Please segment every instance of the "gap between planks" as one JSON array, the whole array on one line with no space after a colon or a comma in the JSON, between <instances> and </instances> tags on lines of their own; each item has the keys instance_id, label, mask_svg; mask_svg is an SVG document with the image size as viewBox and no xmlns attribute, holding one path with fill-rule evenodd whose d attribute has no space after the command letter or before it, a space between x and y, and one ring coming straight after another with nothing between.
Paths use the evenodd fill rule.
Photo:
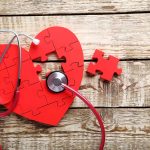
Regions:
<instances>
[{"instance_id":1,"label":"gap between planks","mask_svg":"<svg viewBox=\"0 0 150 150\"><path fill-rule=\"evenodd\" d=\"M1 0L0 3L0 15L53 15L53 14L57 15L61 14L62 15L75 14L79 15L80 14L86 14L84 15L91 14L103 14L116 13L143 12L149 12L150 10L150 2L147 0L136 0L132 1L126 0L100 0L102 1L96 0L77 0L79 1L73 0L67 0L55 1L41 0L43 1L35 0L14 0L12 6L12 2L9 0Z\"/></svg>"},{"instance_id":2,"label":"gap between planks","mask_svg":"<svg viewBox=\"0 0 150 150\"><path fill-rule=\"evenodd\" d=\"M28 16L26 17L31 16L80 16L84 15L88 16L88 15L92 16L93 15L99 15L99 16L103 15L101 16L106 15L121 15L132 14L130 15L135 14L150 14L150 11L130 11L126 12L114 12L108 13L110 12L94 13L60 13L46 14L7 14L9 15L0 14L0 17L14 17L12 16L18 17L16 16L20 17L20 16L24 17Z\"/></svg>"}]
</instances>

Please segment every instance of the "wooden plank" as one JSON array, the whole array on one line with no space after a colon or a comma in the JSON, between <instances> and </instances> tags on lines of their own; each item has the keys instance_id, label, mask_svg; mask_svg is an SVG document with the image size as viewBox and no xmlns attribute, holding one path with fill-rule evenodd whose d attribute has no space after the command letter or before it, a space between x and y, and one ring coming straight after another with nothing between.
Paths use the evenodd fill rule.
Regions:
<instances>
[{"instance_id":1,"label":"wooden plank","mask_svg":"<svg viewBox=\"0 0 150 150\"><path fill-rule=\"evenodd\" d=\"M14 0L13 3L9 0L1 0L0 3L0 15L16 15L41 14L70 14L93 13L110 13L125 12L146 11L150 11L150 1L148 0L142 0L144 1L138 0L131 1L125 0L100 0L102 1L96 0L91 0L93 1L87 0L83 0L85 1L79 0L80 1L72 0L69 1L65 0L58 1L44 0L18 0Z\"/></svg>"},{"instance_id":2,"label":"wooden plank","mask_svg":"<svg viewBox=\"0 0 150 150\"><path fill-rule=\"evenodd\" d=\"M73 31L77 36L82 44L84 56L85 59L91 59L95 49L104 49L107 55L111 54L116 56L122 59L128 59L132 58L139 59L139 58L144 59L150 58L150 45L149 41L150 33L150 15L144 14L129 14L127 15L106 15L100 16L96 15L70 16L30 16L22 17L24 16L14 17L0 17L0 29L11 29L20 32L26 33L33 36L40 32L43 29L50 26L59 25L66 27ZM29 41L24 38L22 40L23 47L29 48ZM8 41L8 37L1 34L0 39L1 43ZM52 55L51 59L55 59Z\"/></svg>"},{"instance_id":3,"label":"wooden plank","mask_svg":"<svg viewBox=\"0 0 150 150\"><path fill-rule=\"evenodd\" d=\"M4 150L28 150L26 149L35 150L49 150L76 149L81 150L85 149L90 150L98 150L101 135L99 126L97 120L89 109L70 109L64 118L57 127L53 127L45 126L44 125L29 121L20 117L13 115L4 119L1 119L0 128L0 143L4 146ZM126 149L131 150L150 150L150 141L149 143L150 137L150 108L144 109L114 109L97 109L102 115L105 123L106 133L106 141L105 150L115 149L116 150L122 150Z\"/></svg>"},{"instance_id":4,"label":"wooden plank","mask_svg":"<svg viewBox=\"0 0 150 150\"><path fill-rule=\"evenodd\" d=\"M97 75L93 77L88 76L86 72L89 62L85 62L84 73L82 81L80 88L80 92L91 101L92 104L96 107L127 107L139 107L150 106L150 84L149 80L150 76L150 61L121 61L119 65L123 70L123 71L122 75L114 78L110 83L104 82L103 81L99 79L99 75ZM42 68L43 68L42 73L39 75L44 79L47 72L52 71L62 71L61 68L61 64L59 63L44 63L46 64L41 64ZM80 99L76 98L73 103L72 107L86 107L86 106Z\"/></svg>"}]
</instances>

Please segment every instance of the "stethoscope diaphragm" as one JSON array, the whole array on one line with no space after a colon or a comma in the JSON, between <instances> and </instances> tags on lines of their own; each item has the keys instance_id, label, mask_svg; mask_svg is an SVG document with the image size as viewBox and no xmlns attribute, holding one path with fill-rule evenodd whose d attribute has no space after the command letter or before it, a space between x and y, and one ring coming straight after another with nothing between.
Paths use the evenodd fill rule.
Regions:
<instances>
[{"instance_id":1,"label":"stethoscope diaphragm","mask_svg":"<svg viewBox=\"0 0 150 150\"><path fill-rule=\"evenodd\" d=\"M59 93L65 90L66 89L62 86L62 82L64 84L68 84L68 80L67 76L63 73L59 71L55 71L51 73L47 76L46 81L47 88L51 91L57 93Z\"/></svg>"}]
</instances>

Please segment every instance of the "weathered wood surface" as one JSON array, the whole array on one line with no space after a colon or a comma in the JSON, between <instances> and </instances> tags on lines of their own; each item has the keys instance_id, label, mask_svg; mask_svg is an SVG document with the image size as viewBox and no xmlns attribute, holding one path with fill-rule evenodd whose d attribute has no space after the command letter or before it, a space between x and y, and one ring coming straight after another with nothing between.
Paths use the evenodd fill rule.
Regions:
<instances>
[{"instance_id":1,"label":"weathered wood surface","mask_svg":"<svg viewBox=\"0 0 150 150\"><path fill-rule=\"evenodd\" d=\"M1 120L0 127L0 143L2 143L4 147L4 150L69 150L86 150L98 150L99 145L101 136L99 126L97 121L89 109L70 109L69 111L61 122L57 127L51 127L38 124L13 115L10 117ZM150 137L150 108L144 109L139 109L133 108L128 109L122 108L123 109L116 108L118 109L109 108L111 109L101 109L97 109L102 115L105 123L106 133L106 141L105 150L111 150L109 149L120 150L150 150L150 141L149 143Z\"/></svg>"},{"instance_id":2,"label":"weathered wood surface","mask_svg":"<svg viewBox=\"0 0 150 150\"><path fill-rule=\"evenodd\" d=\"M84 73L82 81L80 88L80 92L89 99L90 99L91 103L96 107L143 107L147 106L146 107L150 106L150 79L149 81L150 75L150 61L121 61L119 65L123 70L123 72L121 76L115 77L114 78L110 83L106 82L104 82L99 78L99 74L93 77L89 77L86 72L87 67L89 63L90 62L85 62ZM44 80L47 72L51 71L55 71L57 70L62 71L61 68L61 64L59 63L51 63L53 62L49 63L41 64L43 70L42 71L41 76ZM80 99L76 98L73 103L72 107L86 107L86 106Z\"/></svg>"},{"instance_id":3,"label":"weathered wood surface","mask_svg":"<svg viewBox=\"0 0 150 150\"><path fill-rule=\"evenodd\" d=\"M106 13L131 12L135 12L150 11L150 1L148 0L136 0L132 1L128 0L83 0L79 1L73 0L12 0L14 1L6 0L1 0L0 3L0 15L25 15L30 14L34 15L51 14L69 14L94 13Z\"/></svg>"},{"instance_id":4,"label":"weathered wood surface","mask_svg":"<svg viewBox=\"0 0 150 150\"><path fill-rule=\"evenodd\" d=\"M73 31L79 39L83 48L84 60L90 60L95 49L104 49L107 55L114 55L124 60L119 64L123 69L123 73L120 77L115 77L111 83L101 82L98 75L94 77L88 77L85 72L80 89L81 93L88 98L102 115L106 129L106 141L105 150L150 150L150 73L150 14L145 12L150 12L150 0L92 0L77 1L75 0L51 0L16 0L12 1L8 0L0 0L0 29L10 29L28 34L34 36L43 29L50 26L58 25L66 27ZM39 124L25 119L16 115L11 116L0 120L0 142L3 146L3 150L86 150L98 150L99 142L101 136L98 124L92 113L77 97L70 109L61 122L57 127L51 127ZM44 78L46 72L49 68L51 71L60 69L60 64L50 62L42 65L43 70L40 76ZM21 36L22 46L29 50L30 41ZM6 42L10 36L4 36L0 34L0 43ZM48 60L56 60L55 55L51 55ZM84 72L85 71L89 62L85 62ZM127 107L125 108L115 108L117 107ZM140 59L136 61L133 59Z\"/></svg>"},{"instance_id":5,"label":"weathered wood surface","mask_svg":"<svg viewBox=\"0 0 150 150\"><path fill-rule=\"evenodd\" d=\"M38 33L43 29L50 26L58 25L66 27L73 31L79 39L83 48L84 56L85 59L91 59L95 49L105 49L106 55L111 54L116 56L122 59L128 59L133 58L138 59L140 58L145 59L150 58L150 41L149 43L150 35L150 15L146 14L128 14L126 15L99 15L63 16L30 16L4 17L0 17L0 29L11 29L20 32L26 33L34 36ZM25 41L22 46L29 47L29 40L25 39ZM0 35L1 42L4 42L4 36ZM51 59L55 59L52 56Z\"/></svg>"}]
</instances>

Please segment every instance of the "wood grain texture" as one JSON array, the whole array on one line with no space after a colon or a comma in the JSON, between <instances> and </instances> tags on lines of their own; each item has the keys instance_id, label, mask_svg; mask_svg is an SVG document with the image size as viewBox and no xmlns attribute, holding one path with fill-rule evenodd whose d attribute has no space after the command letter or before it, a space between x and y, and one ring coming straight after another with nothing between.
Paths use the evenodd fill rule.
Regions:
<instances>
[{"instance_id":1,"label":"wood grain texture","mask_svg":"<svg viewBox=\"0 0 150 150\"><path fill-rule=\"evenodd\" d=\"M24 16L14 17L0 17L0 29L11 29L15 31L26 33L30 35L34 36L42 30L47 27L58 25L63 26L68 28L76 34L80 41L83 48L84 58L87 59L91 59L95 49L104 49L107 55L114 55L122 59L131 59L133 58L138 59L140 58L145 59L150 58L150 44L149 40L150 36L150 15L144 14L131 14L133 15L127 14L129 15L114 15L106 16L108 15L101 16L95 15L89 16L91 15L75 16L28 16L22 17ZM23 47L29 47L29 40L22 38L25 40L22 40ZM3 35L0 36L1 43L8 41L8 37ZM51 57L52 60L56 58Z\"/></svg>"},{"instance_id":2,"label":"wood grain texture","mask_svg":"<svg viewBox=\"0 0 150 150\"><path fill-rule=\"evenodd\" d=\"M97 120L89 109L70 109L67 114L58 126L59 127L50 127L46 126L23 119L23 118L12 115L9 118L1 119L0 128L0 143L2 143L4 147L4 150L30 150L28 149L37 150L84 150L82 149L91 150L98 150L101 135L99 126ZM116 150L149 150L150 148L150 141L149 143L150 137L150 108L144 109L114 109L97 109L103 117L105 125L106 131L106 141L105 150L115 149Z\"/></svg>"},{"instance_id":3,"label":"wood grain texture","mask_svg":"<svg viewBox=\"0 0 150 150\"><path fill-rule=\"evenodd\" d=\"M81 0L32 0L0 0L0 29L10 29L28 34L34 36L44 28L57 25L67 27L75 33L79 39L83 48L84 58L86 61L91 59L95 49L104 49L106 56L113 55L127 61L121 61L119 66L123 68L123 75L114 78L112 82L108 83L101 81L98 75L94 77L89 77L85 72L89 63L85 61L84 74L81 86L79 91L88 98L101 114L106 128L106 141L105 150L150 150L150 73L150 14L145 12L150 12L150 0ZM0 144L2 144L4 150L90 150L98 150L101 136L99 126L97 121L90 110L76 97L73 104L65 116L57 127L51 127L27 120L14 114L6 118L0 119ZM43 68L40 78L44 79L47 71L60 70L60 63L50 63L41 64ZM22 46L29 50L30 41L21 36ZM7 42L11 35L0 35L0 43ZM48 60L56 60L56 57L53 53ZM111 108L113 107L127 107L125 108ZM132 59L145 59L135 61ZM128 107L141 107L139 108L126 108ZM104 107L111 107L109 108L102 108Z\"/></svg>"},{"instance_id":4,"label":"wood grain texture","mask_svg":"<svg viewBox=\"0 0 150 150\"><path fill-rule=\"evenodd\" d=\"M96 13L107 13L126 12L130 12L141 11L139 12L146 11L150 11L150 1L148 0L136 0L132 1L124 0L77 0L79 1L73 0L25 0L13 0L13 2L9 0L1 0L0 3L0 15L26 15L30 14L34 15L41 14L39 15L46 14L72 14L91 13L89 14Z\"/></svg>"},{"instance_id":5,"label":"wood grain texture","mask_svg":"<svg viewBox=\"0 0 150 150\"><path fill-rule=\"evenodd\" d=\"M149 81L150 75L150 61L146 60L148 61L124 61L120 62L119 67L123 68L123 74L122 72L121 76L115 77L113 79L110 83L106 82L103 82L100 78L99 74L93 77L88 76L86 72L89 62L85 62L84 73L82 81L80 88L80 92L91 101L92 104L96 107L146 107L150 106L150 79ZM41 64L42 68L43 69L41 74L39 75L44 79L45 79L46 73L50 71L57 71L55 70L61 71L61 64L59 63L51 63L53 62L49 63ZM76 98L73 103L72 107L86 107L86 106L80 99Z\"/></svg>"}]
</instances>

